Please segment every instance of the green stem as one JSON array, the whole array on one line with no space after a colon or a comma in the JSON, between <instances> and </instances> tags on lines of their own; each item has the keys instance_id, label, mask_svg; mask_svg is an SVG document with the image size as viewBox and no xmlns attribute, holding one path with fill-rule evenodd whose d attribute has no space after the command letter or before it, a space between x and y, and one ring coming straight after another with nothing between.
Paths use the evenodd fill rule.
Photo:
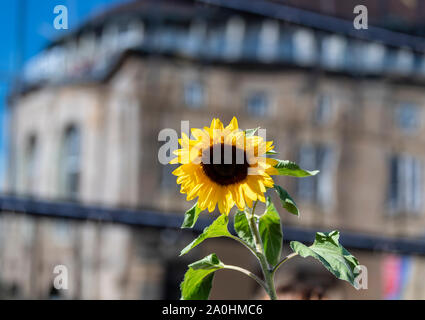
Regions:
<instances>
[{"instance_id":1,"label":"green stem","mask_svg":"<svg viewBox=\"0 0 425 320\"><path fill-rule=\"evenodd\" d=\"M276 300L277 296L274 283L274 274L273 270L269 265L265 256L264 249L259 232L258 228L258 224L256 218L254 214L256 206L258 201L256 201L251 211L252 212L245 211L246 216L248 220L250 229L253 235L256 248L256 254L259 259L261 267L264 277L266 285L266 290L271 300Z\"/></svg>"},{"instance_id":2,"label":"green stem","mask_svg":"<svg viewBox=\"0 0 425 320\"><path fill-rule=\"evenodd\" d=\"M287 261L294 257L298 255L298 253L294 253L296 252L290 254L284 258L274 267L272 272L275 273L280 266Z\"/></svg>"},{"instance_id":3,"label":"green stem","mask_svg":"<svg viewBox=\"0 0 425 320\"><path fill-rule=\"evenodd\" d=\"M258 261L259 259L257 252L253 250L253 248L247 243L243 240L235 236L231 235L230 238L233 239L237 241L247 248L253 255L257 257Z\"/></svg>"},{"instance_id":4,"label":"green stem","mask_svg":"<svg viewBox=\"0 0 425 320\"><path fill-rule=\"evenodd\" d=\"M224 265L224 269L228 269L238 271L245 274L253 279L262 287L267 291L267 287L265 283L253 273L248 270L245 269L237 266L229 265Z\"/></svg>"}]
</instances>

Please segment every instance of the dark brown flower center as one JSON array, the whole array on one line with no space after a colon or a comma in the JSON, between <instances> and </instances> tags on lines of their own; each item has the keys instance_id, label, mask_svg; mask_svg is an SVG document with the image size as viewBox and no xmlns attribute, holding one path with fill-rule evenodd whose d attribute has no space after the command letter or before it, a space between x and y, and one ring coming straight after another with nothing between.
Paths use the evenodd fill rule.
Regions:
<instances>
[{"instance_id":1,"label":"dark brown flower center","mask_svg":"<svg viewBox=\"0 0 425 320\"><path fill-rule=\"evenodd\" d=\"M240 149L235 146L220 144L216 144L203 151L202 158L202 167L205 174L213 181L224 186L234 184L244 180L247 177L249 165L244 150Z\"/></svg>"}]
</instances>

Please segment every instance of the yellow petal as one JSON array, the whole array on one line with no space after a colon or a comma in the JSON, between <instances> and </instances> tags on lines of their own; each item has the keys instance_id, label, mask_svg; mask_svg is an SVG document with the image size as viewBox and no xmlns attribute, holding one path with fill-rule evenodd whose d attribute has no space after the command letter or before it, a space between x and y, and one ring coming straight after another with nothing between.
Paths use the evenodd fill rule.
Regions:
<instances>
[{"instance_id":1,"label":"yellow petal","mask_svg":"<svg viewBox=\"0 0 425 320\"><path fill-rule=\"evenodd\" d=\"M250 187L246 182L243 186L245 194L245 199L249 198L254 201L257 200L257 195Z\"/></svg>"},{"instance_id":2,"label":"yellow petal","mask_svg":"<svg viewBox=\"0 0 425 320\"><path fill-rule=\"evenodd\" d=\"M238 129L238 122L236 117L233 117L228 126L226 126L226 129L228 129L232 131Z\"/></svg>"},{"instance_id":3,"label":"yellow petal","mask_svg":"<svg viewBox=\"0 0 425 320\"><path fill-rule=\"evenodd\" d=\"M220 130L224 129L223 123L218 118L214 118L211 123L210 130L218 129Z\"/></svg>"},{"instance_id":4,"label":"yellow petal","mask_svg":"<svg viewBox=\"0 0 425 320\"><path fill-rule=\"evenodd\" d=\"M178 160L180 158L177 157L175 158L174 158L171 160L170 160L169 164L175 164L179 163Z\"/></svg>"}]
</instances>

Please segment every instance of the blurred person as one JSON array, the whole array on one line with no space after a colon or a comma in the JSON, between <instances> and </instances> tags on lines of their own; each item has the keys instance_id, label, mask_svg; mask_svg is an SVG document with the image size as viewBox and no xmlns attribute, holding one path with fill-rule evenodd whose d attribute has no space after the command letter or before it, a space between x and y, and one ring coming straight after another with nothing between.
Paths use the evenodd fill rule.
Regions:
<instances>
[{"instance_id":1,"label":"blurred person","mask_svg":"<svg viewBox=\"0 0 425 320\"><path fill-rule=\"evenodd\" d=\"M337 282L335 278L312 268L306 268L298 266L297 268L282 271L281 273L276 275L277 280L276 283L276 289L278 300L325 300L338 298L338 293L336 292L337 286ZM269 300L268 295L261 289L262 291L256 295L255 299L264 300Z\"/></svg>"}]
</instances>

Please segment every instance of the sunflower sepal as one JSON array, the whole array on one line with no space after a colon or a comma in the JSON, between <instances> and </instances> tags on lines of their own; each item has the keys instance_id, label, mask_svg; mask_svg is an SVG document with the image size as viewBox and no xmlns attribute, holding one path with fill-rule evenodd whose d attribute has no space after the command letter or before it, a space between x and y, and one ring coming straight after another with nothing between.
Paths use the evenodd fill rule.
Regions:
<instances>
[{"instance_id":1,"label":"sunflower sepal","mask_svg":"<svg viewBox=\"0 0 425 320\"><path fill-rule=\"evenodd\" d=\"M278 152L272 149L272 150L267 151L265 154L268 155L273 155L280 154Z\"/></svg>"},{"instance_id":2,"label":"sunflower sepal","mask_svg":"<svg viewBox=\"0 0 425 320\"><path fill-rule=\"evenodd\" d=\"M190 209L185 212L185 215L184 220L180 228L193 228L196 223L197 219L198 219L199 215L202 211L199 207L197 201Z\"/></svg>"},{"instance_id":3,"label":"sunflower sepal","mask_svg":"<svg viewBox=\"0 0 425 320\"><path fill-rule=\"evenodd\" d=\"M260 129L260 127L256 127L258 128L247 129L243 132L245 132L245 136L248 137L254 136L256 132Z\"/></svg>"}]
</instances>

